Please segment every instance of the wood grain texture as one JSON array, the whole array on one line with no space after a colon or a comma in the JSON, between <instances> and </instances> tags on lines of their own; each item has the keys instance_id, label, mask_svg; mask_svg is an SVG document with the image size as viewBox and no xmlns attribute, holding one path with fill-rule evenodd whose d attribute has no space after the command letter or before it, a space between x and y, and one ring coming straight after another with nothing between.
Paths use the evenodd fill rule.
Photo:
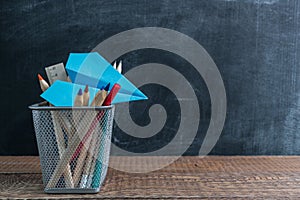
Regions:
<instances>
[{"instance_id":1,"label":"wood grain texture","mask_svg":"<svg viewBox=\"0 0 300 200\"><path fill-rule=\"evenodd\" d=\"M38 157L0 157L0 198L16 198L43 199L66 198L78 199L85 198L108 198L125 199L123 198L168 199L180 198L187 199L201 198L224 199L300 199L300 156L290 156L286 157L278 156L262 156L256 157L230 156L226 157L218 156L209 156L204 158L198 157L182 157L178 160L170 165L160 170L148 173L140 173L138 174L121 172L110 168L106 179L99 193L91 195L51 195L43 193L42 176L40 170ZM140 161L144 160L144 163L158 162L166 158L160 157L148 157L144 158L136 157ZM118 162L127 165L129 159L132 164L132 158L120 157L112 157L110 162ZM11 173L15 170L16 173Z\"/></svg>"},{"instance_id":2,"label":"wood grain texture","mask_svg":"<svg viewBox=\"0 0 300 200\"><path fill-rule=\"evenodd\" d=\"M0 156L0 173L28 173L26 174L35 173L41 173L40 163L39 161L39 157L35 156L22 156L24 157L16 156Z\"/></svg>"}]
</instances>

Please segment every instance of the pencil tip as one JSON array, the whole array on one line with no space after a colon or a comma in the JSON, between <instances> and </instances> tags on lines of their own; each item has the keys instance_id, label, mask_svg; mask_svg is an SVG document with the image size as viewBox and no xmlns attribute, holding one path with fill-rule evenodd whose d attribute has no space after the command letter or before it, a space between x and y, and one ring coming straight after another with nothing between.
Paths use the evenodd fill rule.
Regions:
<instances>
[{"instance_id":1,"label":"pencil tip","mask_svg":"<svg viewBox=\"0 0 300 200\"><path fill-rule=\"evenodd\" d=\"M80 88L78 92L79 97L81 94L82 96L82 89Z\"/></svg>"},{"instance_id":2,"label":"pencil tip","mask_svg":"<svg viewBox=\"0 0 300 200\"><path fill-rule=\"evenodd\" d=\"M89 85L86 85L84 91L86 93L89 91L88 86Z\"/></svg>"},{"instance_id":3,"label":"pencil tip","mask_svg":"<svg viewBox=\"0 0 300 200\"><path fill-rule=\"evenodd\" d=\"M119 73L122 73L122 60L121 60L118 65L117 70Z\"/></svg>"},{"instance_id":4,"label":"pencil tip","mask_svg":"<svg viewBox=\"0 0 300 200\"><path fill-rule=\"evenodd\" d=\"M109 91L110 85L110 83L108 83L104 88L105 91Z\"/></svg>"},{"instance_id":5,"label":"pencil tip","mask_svg":"<svg viewBox=\"0 0 300 200\"><path fill-rule=\"evenodd\" d=\"M43 80L42 76L39 74L38 73L38 78L39 80Z\"/></svg>"}]
</instances>

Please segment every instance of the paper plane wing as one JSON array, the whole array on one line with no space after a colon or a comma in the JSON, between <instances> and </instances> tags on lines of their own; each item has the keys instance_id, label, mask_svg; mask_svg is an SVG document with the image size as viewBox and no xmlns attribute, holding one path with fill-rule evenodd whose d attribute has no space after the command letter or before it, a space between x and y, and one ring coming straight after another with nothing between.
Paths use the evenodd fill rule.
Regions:
<instances>
[{"instance_id":1,"label":"paper plane wing","mask_svg":"<svg viewBox=\"0 0 300 200\"><path fill-rule=\"evenodd\" d=\"M96 52L90 53L70 53L66 66L66 69L72 82L77 84L88 85L91 87L98 88L100 89L104 87L109 83L111 88L115 83L121 84L121 88L113 103L116 103L137 100L141 100L148 99L146 95L145 95L130 82L126 77L121 74L105 59Z\"/></svg>"},{"instance_id":2,"label":"paper plane wing","mask_svg":"<svg viewBox=\"0 0 300 200\"><path fill-rule=\"evenodd\" d=\"M57 80L50 86L45 92L41 94L41 97L48 101L50 103L55 106L73 106L76 96L79 90L80 89L84 90L85 86L83 85ZM118 93L116 97L114 99L112 103L113 104L119 103L122 102L127 102L137 100L135 96L125 95L127 94ZM89 101L89 105L90 105L96 94L99 90L98 88L89 87L90 97Z\"/></svg>"}]
</instances>

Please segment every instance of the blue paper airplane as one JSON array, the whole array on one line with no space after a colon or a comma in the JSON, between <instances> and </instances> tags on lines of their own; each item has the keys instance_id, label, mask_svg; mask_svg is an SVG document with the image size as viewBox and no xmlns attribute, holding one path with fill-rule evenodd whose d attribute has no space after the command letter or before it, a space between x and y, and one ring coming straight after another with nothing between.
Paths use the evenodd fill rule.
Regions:
<instances>
[{"instance_id":1,"label":"blue paper airplane","mask_svg":"<svg viewBox=\"0 0 300 200\"><path fill-rule=\"evenodd\" d=\"M41 94L42 99L43 98L52 104L56 106L73 106L76 96L79 90L80 89L84 90L85 87L86 86L58 80L54 82L52 86L48 88L45 92ZM114 99L112 103L113 104L123 102L127 102L137 100L135 96L125 95L121 93L118 93L116 97ZM98 88L89 87L89 91L90 95L89 104L90 105L96 94L99 90Z\"/></svg>"},{"instance_id":2,"label":"blue paper airplane","mask_svg":"<svg viewBox=\"0 0 300 200\"><path fill-rule=\"evenodd\" d=\"M112 104L131 101L149 99L126 78L116 70L102 57L96 52L91 53L71 53L69 57L66 65L66 69L70 78L72 83L60 81L55 81L53 85L52 85L40 96L55 106L73 106L74 101L76 96L79 89L84 89L85 85L89 85L90 97L90 104L98 90L104 88L109 82L111 87L116 83L120 84L121 88L116 96L113 101Z\"/></svg>"}]
</instances>

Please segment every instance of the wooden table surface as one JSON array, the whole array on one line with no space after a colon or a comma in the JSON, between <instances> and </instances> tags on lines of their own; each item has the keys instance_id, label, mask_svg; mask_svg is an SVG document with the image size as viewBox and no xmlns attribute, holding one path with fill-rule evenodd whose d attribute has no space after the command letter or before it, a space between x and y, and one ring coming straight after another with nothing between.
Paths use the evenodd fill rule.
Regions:
<instances>
[{"instance_id":1,"label":"wooden table surface","mask_svg":"<svg viewBox=\"0 0 300 200\"><path fill-rule=\"evenodd\" d=\"M43 193L42 177L40 169L38 157L0 157L0 198L17 198L40 199L75 198L79 199L86 198L104 198L129 199L134 198L139 199L143 198L148 199L154 198L161 199L172 199L176 198L189 199L201 198L224 199L300 199L300 156L213 156L205 157L182 157L170 165L157 171L146 173L126 173L110 168L103 186L98 194L78 195L80 194L47 194ZM111 157L110 162L119 162L120 166L134 164L133 160L126 157ZM158 163L165 157L148 157L144 158L144 167L149 167L153 163Z\"/></svg>"}]
</instances>

